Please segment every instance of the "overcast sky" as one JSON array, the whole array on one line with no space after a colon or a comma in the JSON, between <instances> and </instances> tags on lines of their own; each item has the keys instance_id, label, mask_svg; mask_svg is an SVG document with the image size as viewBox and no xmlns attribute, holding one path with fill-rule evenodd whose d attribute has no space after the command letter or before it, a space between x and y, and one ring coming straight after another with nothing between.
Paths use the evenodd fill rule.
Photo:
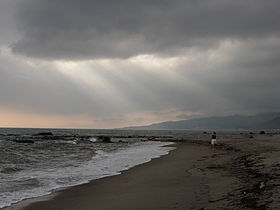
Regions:
<instances>
[{"instance_id":1,"label":"overcast sky","mask_svg":"<svg viewBox=\"0 0 280 210\"><path fill-rule=\"evenodd\" d=\"M279 91L280 87L280 0L274 0L117 0L0 0L0 126L11 127L51 127L84 128L109 128L148 124L162 121L188 119L201 116L240 114L252 114L260 112L279 111L280 103Z\"/></svg>"}]
</instances>

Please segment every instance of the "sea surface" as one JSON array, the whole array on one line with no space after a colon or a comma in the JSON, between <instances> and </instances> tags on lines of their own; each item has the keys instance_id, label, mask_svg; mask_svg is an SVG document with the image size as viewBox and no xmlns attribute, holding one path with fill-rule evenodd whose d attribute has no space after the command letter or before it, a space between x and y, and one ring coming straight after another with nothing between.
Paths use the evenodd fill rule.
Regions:
<instances>
[{"instance_id":1,"label":"sea surface","mask_svg":"<svg viewBox=\"0 0 280 210\"><path fill-rule=\"evenodd\" d=\"M88 182L88 181L117 174L136 165L150 161L152 158L156 158L166 154L174 148L170 142L150 141L156 138L171 138L185 135L185 131L142 131L120 130L85 130L63 129L16 129L0 128L0 208L2 208L18 202L24 199L46 195L60 188L72 186ZM103 142L104 137L110 137L110 143Z\"/></svg>"},{"instance_id":2,"label":"sea surface","mask_svg":"<svg viewBox=\"0 0 280 210\"><path fill-rule=\"evenodd\" d=\"M202 134L202 130L193 131L189 130L147 130L143 131L139 130L93 130L71 129L30 129L0 128L0 209L22 200L49 194L54 191L61 188L77 185L108 176L116 175L136 165L148 162L152 159L166 154L174 148L171 142L161 141L154 141L158 140L177 139L189 137L193 139ZM237 134L241 131L223 131L224 134ZM104 141L110 140L110 143Z\"/></svg>"}]
</instances>

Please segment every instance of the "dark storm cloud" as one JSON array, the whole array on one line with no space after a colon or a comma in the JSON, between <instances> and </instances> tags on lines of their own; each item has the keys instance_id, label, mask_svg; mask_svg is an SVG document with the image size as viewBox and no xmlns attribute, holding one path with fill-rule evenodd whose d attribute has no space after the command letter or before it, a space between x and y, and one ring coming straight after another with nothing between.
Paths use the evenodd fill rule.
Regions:
<instances>
[{"instance_id":1,"label":"dark storm cloud","mask_svg":"<svg viewBox=\"0 0 280 210\"><path fill-rule=\"evenodd\" d=\"M153 114L159 116L173 116L179 118L190 118L193 114L201 116L259 112L266 111L279 111L280 103L279 93L280 87L280 37L279 16L280 0L263 1L259 0L203 0L99 0L59 0L0 0L0 83L0 108L12 108L26 112L50 115L82 115L103 120L126 122L126 115ZM141 54L152 54L156 56L141 56L128 59L115 59L134 56ZM81 60L72 62L58 61L61 59ZM103 60L86 60L93 58L110 58Z\"/></svg>"},{"instance_id":2,"label":"dark storm cloud","mask_svg":"<svg viewBox=\"0 0 280 210\"><path fill-rule=\"evenodd\" d=\"M251 113L271 111L278 111L280 106L280 98L277 96L280 89L280 39L269 39L265 40L252 40L244 42L235 43L236 46L227 50L221 50L219 54L227 56L226 62L214 62L187 75L189 77L198 84L205 90L199 97L201 100L204 96L204 105L201 104L196 107L205 113L212 113L216 114L227 113ZM186 76L186 74L183 70L181 74Z\"/></svg>"},{"instance_id":3,"label":"dark storm cloud","mask_svg":"<svg viewBox=\"0 0 280 210\"><path fill-rule=\"evenodd\" d=\"M14 25L15 19L14 21L15 9L16 3L21 0L1 0L0 3L0 46L11 42L17 39L17 35L15 32L15 23Z\"/></svg>"},{"instance_id":4,"label":"dark storm cloud","mask_svg":"<svg viewBox=\"0 0 280 210\"><path fill-rule=\"evenodd\" d=\"M280 1L276 0L265 1L261 0L237 0L233 1L225 0L140 0L79 0L62 0L58 1L50 0L23 0L18 4L17 23L21 38L13 44L13 51L27 56L54 59L88 59L102 57L117 57L124 58L140 54L175 54L183 48L188 47L209 48L224 39L237 39L258 38L270 36L279 36L280 29L278 22L280 18Z\"/></svg>"}]
</instances>

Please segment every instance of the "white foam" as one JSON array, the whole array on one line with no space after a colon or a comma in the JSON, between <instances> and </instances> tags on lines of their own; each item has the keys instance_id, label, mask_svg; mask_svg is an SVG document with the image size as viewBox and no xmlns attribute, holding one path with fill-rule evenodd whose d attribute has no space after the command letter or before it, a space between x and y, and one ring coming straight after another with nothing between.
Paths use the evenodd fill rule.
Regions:
<instances>
[{"instance_id":1,"label":"white foam","mask_svg":"<svg viewBox=\"0 0 280 210\"><path fill-rule=\"evenodd\" d=\"M89 161L82 164L78 167L68 167L55 170L41 171L31 171L21 175L26 179L30 179L30 178L39 180L40 185L30 189L23 189L13 193L7 192L0 193L0 208L2 208L25 199L30 198L37 197L49 194L54 190L64 187L68 187L84 183L104 177L120 174L120 171L126 170L137 165L148 162L152 159L168 154L170 150L174 149L174 147L162 147L164 146L173 144L169 142L142 142L134 144L127 148L116 151L117 152L107 153L101 150L97 151L95 156Z\"/></svg>"},{"instance_id":2,"label":"white foam","mask_svg":"<svg viewBox=\"0 0 280 210\"><path fill-rule=\"evenodd\" d=\"M97 142L97 139L93 137L92 137L88 140L94 143L95 142Z\"/></svg>"}]
</instances>

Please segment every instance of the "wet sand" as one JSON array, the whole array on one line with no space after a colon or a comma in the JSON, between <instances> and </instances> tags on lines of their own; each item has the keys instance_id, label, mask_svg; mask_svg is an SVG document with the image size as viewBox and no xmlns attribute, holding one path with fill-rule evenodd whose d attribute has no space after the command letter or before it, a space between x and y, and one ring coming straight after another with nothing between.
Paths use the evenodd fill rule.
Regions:
<instances>
[{"instance_id":1,"label":"wet sand","mask_svg":"<svg viewBox=\"0 0 280 210\"><path fill-rule=\"evenodd\" d=\"M173 151L168 155L125 171L120 175L105 178L93 181L89 183L69 188L62 190L50 197L46 197L22 202L6 209L43 210L90 210L95 209L100 210L151 209L166 210L173 209L276 209L280 206L280 190L278 190L280 183L280 136L273 136L261 135L251 139L247 136L229 137L221 137L219 140L219 146L213 151L208 141L202 139L198 140L188 140L176 144L177 149Z\"/></svg>"}]
</instances>

